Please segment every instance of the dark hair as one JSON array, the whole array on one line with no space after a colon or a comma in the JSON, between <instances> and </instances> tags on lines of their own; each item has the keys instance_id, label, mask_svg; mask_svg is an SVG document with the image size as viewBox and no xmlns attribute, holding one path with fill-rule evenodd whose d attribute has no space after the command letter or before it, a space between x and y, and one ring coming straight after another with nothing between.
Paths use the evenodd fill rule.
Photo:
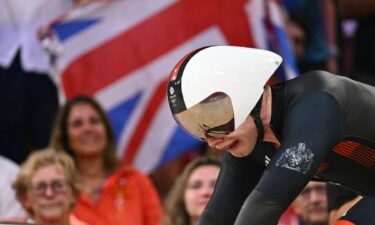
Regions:
<instances>
[{"instance_id":1,"label":"dark hair","mask_svg":"<svg viewBox=\"0 0 375 225\"><path fill-rule=\"evenodd\" d=\"M86 104L92 106L99 115L103 122L105 128L105 132L108 140L108 144L105 150L103 155L103 159L104 167L107 173L111 173L112 172L119 167L120 163L117 159L115 149L116 147L114 135L111 125L106 113L96 100L88 96L79 95L66 102L64 106L60 109L56 120L54 129L51 138L50 145L54 148L58 150L63 150L67 152L75 159L75 155L69 145L68 130L68 119L73 108L77 105L82 104Z\"/></svg>"}]
</instances>

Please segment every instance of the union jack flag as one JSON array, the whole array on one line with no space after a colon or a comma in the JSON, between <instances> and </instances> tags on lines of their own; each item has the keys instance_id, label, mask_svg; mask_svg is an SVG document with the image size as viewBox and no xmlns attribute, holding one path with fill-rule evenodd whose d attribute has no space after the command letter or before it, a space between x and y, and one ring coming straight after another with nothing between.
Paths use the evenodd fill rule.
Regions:
<instances>
[{"instance_id":1,"label":"union jack flag","mask_svg":"<svg viewBox=\"0 0 375 225\"><path fill-rule=\"evenodd\" d=\"M118 145L117 153L119 157L147 173L151 172L161 164L201 144L201 142L192 138L179 128L171 116L166 98L166 84L170 71L180 58L193 49L209 45L233 45L263 48L270 48L272 41L269 34L278 34L269 30L281 26L273 20L269 22L276 27L267 26L266 11L274 1L260 0L153 0L118 1L97 1L73 10L51 22L49 35L44 41L51 56L51 68L61 89L61 97L70 98L79 94L94 96L108 112L115 132ZM283 45L288 46L286 35L275 42L286 41ZM285 63L294 65L293 61ZM273 44L273 49L279 50Z\"/></svg>"}]
</instances>

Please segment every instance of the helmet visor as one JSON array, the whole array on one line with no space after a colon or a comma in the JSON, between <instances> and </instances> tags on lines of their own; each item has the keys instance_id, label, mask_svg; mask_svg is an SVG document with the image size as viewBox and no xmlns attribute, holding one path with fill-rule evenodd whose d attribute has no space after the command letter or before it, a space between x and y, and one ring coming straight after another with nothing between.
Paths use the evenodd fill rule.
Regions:
<instances>
[{"instance_id":1,"label":"helmet visor","mask_svg":"<svg viewBox=\"0 0 375 225\"><path fill-rule=\"evenodd\" d=\"M177 122L189 133L199 139L204 140L211 137L215 137L216 138L224 136L230 133L234 130L234 115L233 108L231 100L229 96L223 93L214 93L206 99L184 111L181 112L174 115Z\"/></svg>"}]
</instances>

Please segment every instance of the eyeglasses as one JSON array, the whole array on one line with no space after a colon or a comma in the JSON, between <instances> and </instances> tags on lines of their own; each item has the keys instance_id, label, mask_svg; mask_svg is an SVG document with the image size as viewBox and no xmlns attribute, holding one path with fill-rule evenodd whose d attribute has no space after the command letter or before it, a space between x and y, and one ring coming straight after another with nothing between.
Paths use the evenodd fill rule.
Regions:
<instances>
[{"instance_id":1,"label":"eyeglasses","mask_svg":"<svg viewBox=\"0 0 375 225\"><path fill-rule=\"evenodd\" d=\"M39 197L41 197L46 196L46 192L48 188L52 188L51 189L54 195L62 194L65 193L68 187L68 183L64 180L60 180L56 179L57 180L52 180L52 181L48 183L43 181L32 184L29 187L29 189L32 195Z\"/></svg>"},{"instance_id":2,"label":"eyeglasses","mask_svg":"<svg viewBox=\"0 0 375 225\"><path fill-rule=\"evenodd\" d=\"M321 196L326 195L326 186L324 185L320 186L312 187L307 187L303 190L301 191L300 196L306 199L310 197L312 192L314 192L318 195Z\"/></svg>"}]
</instances>

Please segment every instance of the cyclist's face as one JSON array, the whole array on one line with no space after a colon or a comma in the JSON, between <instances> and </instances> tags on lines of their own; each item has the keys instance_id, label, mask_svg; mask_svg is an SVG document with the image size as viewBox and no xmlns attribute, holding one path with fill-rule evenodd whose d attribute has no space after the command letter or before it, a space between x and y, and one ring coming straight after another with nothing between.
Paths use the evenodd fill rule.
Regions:
<instances>
[{"instance_id":1,"label":"cyclist's face","mask_svg":"<svg viewBox=\"0 0 375 225\"><path fill-rule=\"evenodd\" d=\"M216 138L212 137L207 139L207 142L210 147L215 148L219 150L226 150L236 157L244 157L250 154L254 148L257 140L257 128L253 119L250 115L238 128L229 134L224 136L220 138Z\"/></svg>"},{"instance_id":2,"label":"cyclist's face","mask_svg":"<svg viewBox=\"0 0 375 225\"><path fill-rule=\"evenodd\" d=\"M71 187L68 183L61 166L57 164L51 164L37 169L31 178L28 187L28 192L25 201L25 205L33 211L34 220L38 223L43 224L50 224L60 222L65 223L68 217L74 201Z\"/></svg>"}]
</instances>

